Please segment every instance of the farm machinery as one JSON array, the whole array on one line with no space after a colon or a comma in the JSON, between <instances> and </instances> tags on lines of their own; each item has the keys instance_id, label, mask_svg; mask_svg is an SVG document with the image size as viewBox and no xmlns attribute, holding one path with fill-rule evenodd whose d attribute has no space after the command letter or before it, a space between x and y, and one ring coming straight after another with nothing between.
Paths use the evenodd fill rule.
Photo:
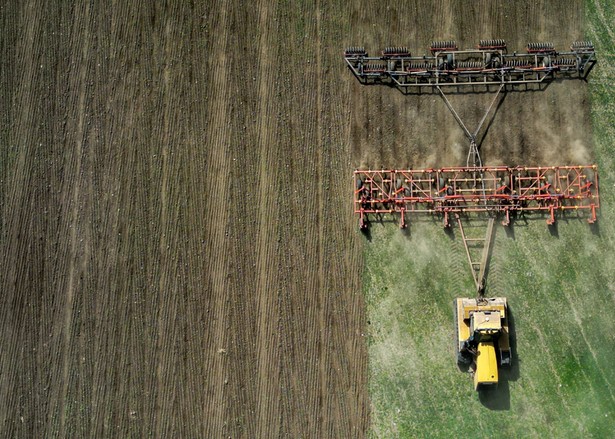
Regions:
<instances>
[{"instance_id":1,"label":"farm machinery","mask_svg":"<svg viewBox=\"0 0 615 439\"><path fill-rule=\"evenodd\" d=\"M355 47L345 50L344 57L350 69L362 84L378 83L394 85L404 91L427 88L437 90L470 142L466 166L432 169L354 170L354 211L358 215L360 229L366 229L374 217L398 216L401 229L407 227L409 215L430 214L440 217L446 229L456 223L460 232L476 288L476 298L457 298L454 302L458 365L468 366L473 373L475 390L496 386L499 380L498 367L512 365L508 303L505 297L486 297L485 280L495 219L500 217L502 226L509 226L514 215L532 212L543 213L549 226L555 224L556 217L571 211L585 217L590 224L596 223L599 204L598 171L596 165L560 166L484 166L480 157L478 135L499 96L511 89L529 90L521 85L543 84L555 79L586 79L596 62L593 44L589 42L574 42L566 52L557 52L552 43L531 43L527 45L527 53L508 53L506 43L498 39L481 41L475 49L459 50L454 41L433 42L430 47L430 55L415 57L404 47L388 47L377 57L370 57L363 48ZM471 132L444 94L445 87L477 91L495 91L495 95L475 131ZM484 238L470 237L464 230L462 219L473 213L487 215L487 228ZM480 258L474 254L478 243Z\"/></svg>"},{"instance_id":2,"label":"farm machinery","mask_svg":"<svg viewBox=\"0 0 615 439\"><path fill-rule=\"evenodd\" d=\"M460 50L455 41L445 41L433 42L429 48L429 54L413 56L406 47L387 47L377 56L369 56L364 47L350 47L344 53L346 62L353 73L362 83L390 83L403 90L429 87L490 86L498 86L502 85L515 86L545 83L556 78L579 78L586 79L596 62L593 43L586 41L573 43L568 51L558 52L552 43L528 43L525 53L508 53L506 41L499 39L493 40L481 40L476 48Z\"/></svg>"},{"instance_id":3,"label":"farm machinery","mask_svg":"<svg viewBox=\"0 0 615 439\"><path fill-rule=\"evenodd\" d=\"M547 214L547 224L554 225L557 214L565 211L586 212L589 224L597 220L596 212L599 207L598 173L596 165L529 167L524 166L512 167L503 166L455 167L436 169L392 170L354 170L355 189L354 194L354 211L359 217L359 227L364 228L368 227L370 215L399 214L401 229L408 225L408 215L415 213L428 213L442 216L444 228L451 226L451 216L472 212L484 212L503 216L502 225L509 226L511 214L519 212L543 212Z\"/></svg>"},{"instance_id":4,"label":"farm machinery","mask_svg":"<svg viewBox=\"0 0 615 439\"><path fill-rule=\"evenodd\" d=\"M509 332L507 299L502 297L495 298L457 298L454 303L456 326L457 350L457 360L459 364L468 366L475 362L474 373L474 387L476 391L490 386L497 385L499 379L498 366L511 366L511 352Z\"/></svg>"}]
</instances>

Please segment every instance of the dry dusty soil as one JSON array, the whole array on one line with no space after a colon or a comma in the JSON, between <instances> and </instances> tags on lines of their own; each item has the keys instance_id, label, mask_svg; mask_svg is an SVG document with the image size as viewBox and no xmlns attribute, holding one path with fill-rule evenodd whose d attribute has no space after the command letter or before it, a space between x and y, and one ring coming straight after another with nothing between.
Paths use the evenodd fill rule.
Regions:
<instances>
[{"instance_id":1,"label":"dry dusty soil","mask_svg":"<svg viewBox=\"0 0 615 439\"><path fill-rule=\"evenodd\" d=\"M27 0L0 5L0 401L0 437L362 437L368 428L366 317L361 285L363 242L351 210L352 170L358 166L389 167L451 165L465 159L467 142L439 97L428 93L410 99L393 89L361 86L345 67L341 56L344 46L364 44L372 53L388 45L408 45L413 52L423 52L432 39L456 39L461 47L473 46L481 38L506 38L513 49L547 38L561 48L582 36L583 7L581 1L511 1L315 2L174 1L50 2ZM557 156L576 162L590 162L585 90L580 82L564 87L554 83L552 93L508 94L484 139L483 159L487 163L541 164ZM470 126L478 123L489 95L450 97Z\"/></svg>"}]
</instances>

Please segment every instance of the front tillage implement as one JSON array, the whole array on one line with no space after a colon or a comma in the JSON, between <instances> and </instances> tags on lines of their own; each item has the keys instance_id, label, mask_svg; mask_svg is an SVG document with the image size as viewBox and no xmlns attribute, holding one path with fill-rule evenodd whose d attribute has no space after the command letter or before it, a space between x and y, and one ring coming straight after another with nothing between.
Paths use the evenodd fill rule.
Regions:
<instances>
[{"instance_id":1,"label":"front tillage implement","mask_svg":"<svg viewBox=\"0 0 615 439\"><path fill-rule=\"evenodd\" d=\"M440 41L432 43L429 49L429 54L413 56L406 47L389 47L384 49L379 56L369 56L364 47L348 47L344 52L345 61L356 77L363 83L390 83L405 91L415 88L483 85L488 86L505 85L516 86L527 84L547 82L554 79L573 78L586 79L596 62L593 43L586 41L574 42L567 51L557 51L552 43L528 43L526 53L508 52L505 40L480 40L476 48L460 50L455 41Z\"/></svg>"}]
</instances>

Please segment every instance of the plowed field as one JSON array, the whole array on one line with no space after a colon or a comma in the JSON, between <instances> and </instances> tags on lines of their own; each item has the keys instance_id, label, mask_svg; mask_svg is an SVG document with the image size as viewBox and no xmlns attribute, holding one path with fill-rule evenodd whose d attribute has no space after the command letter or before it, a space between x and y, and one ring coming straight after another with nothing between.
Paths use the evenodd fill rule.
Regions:
<instances>
[{"instance_id":1,"label":"plowed field","mask_svg":"<svg viewBox=\"0 0 615 439\"><path fill-rule=\"evenodd\" d=\"M347 191L350 165L348 77L342 77L341 5L298 5L264 2L76 2L24 1L1 6L0 99L1 115L1 276L0 435L4 437L118 437L137 436L178 437L346 437L360 434L367 428L366 349L361 333L364 320L360 282L361 258Z\"/></svg>"}]
</instances>

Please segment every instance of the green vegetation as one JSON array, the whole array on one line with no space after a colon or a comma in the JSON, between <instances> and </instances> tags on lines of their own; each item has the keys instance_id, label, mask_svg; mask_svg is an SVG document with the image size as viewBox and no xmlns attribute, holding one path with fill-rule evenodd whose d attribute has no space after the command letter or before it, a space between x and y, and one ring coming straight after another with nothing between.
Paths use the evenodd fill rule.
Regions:
<instances>
[{"instance_id":1,"label":"green vegetation","mask_svg":"<svg viewBox=\"0 0 615 439\"><path fill-rule=\"evenodd\" d=\"M542 217L517 220L511 230L496 227L487 286L490 295L509 297L516 336L513 347L515 366L503 375L499 390L481 398L473 390L470 376L459 371L455 362L452 300L457 296L473 296L473 284L459 235L448 237L437 220L413 219L407 234L399 231L395 225L372 224L371 239L365 242L365 286L369 326L370 389L372 436L380 437L610 437L615 429L615 321L615 280L612 276L615 258L615 91L612 86L615 81L615 7L606 0L587 2L588 28L587 37L595 43L599 61L590 81L591 107L595 153L601 176L601 209L598 227L590 227L584 219L571 218L559 221L556 230L549 230Z\"/></svg>"}]
</instances>

